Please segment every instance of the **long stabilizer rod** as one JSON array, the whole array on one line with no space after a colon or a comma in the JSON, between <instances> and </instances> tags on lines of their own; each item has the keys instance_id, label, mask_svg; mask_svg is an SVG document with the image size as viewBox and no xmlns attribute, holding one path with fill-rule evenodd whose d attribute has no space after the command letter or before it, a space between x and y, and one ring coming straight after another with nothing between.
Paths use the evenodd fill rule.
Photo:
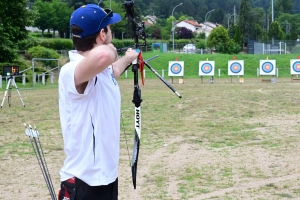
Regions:
<instances>
[{"instance_id":1,"label":"long stabilizer rod","mask_svg":"<svg viewBox=\"0 0 300 200\"><path fill-rule=\"evenodd\" d=\"M157 73L155 69L153 69L147 61L144 61L145 65L160 79L163 83L165 83L166 86L170 88L168 89L171 89L179 98L183 98L182 97L171 85L167 82ZM151 59L155 58L153 57L154 58L149 58Z\"/></svg>"}]
</instances>

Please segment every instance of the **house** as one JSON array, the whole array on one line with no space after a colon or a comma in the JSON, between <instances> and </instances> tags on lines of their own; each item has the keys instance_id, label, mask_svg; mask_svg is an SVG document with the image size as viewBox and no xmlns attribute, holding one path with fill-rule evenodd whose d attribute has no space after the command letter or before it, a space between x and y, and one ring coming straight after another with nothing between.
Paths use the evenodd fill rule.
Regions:
<instances>
[{"instance_id":1,"label":"house","mask_svg":"<svg viewBox=\"0 0 300 200\"><path fill-rule=\"evenodd\" d=\"M193 34L195 32L199 34L200 33L204 32L206 36L207 37L213 29L221 25L217 24L216 24L209 22L200 23L200 24L195 20L184 20L179 22L178 22L174 25L177 27L184 27L188 29L192 30Z\"/></svg>"},{"instance_id":2,"label":"house","mask_svg":"<svg viewBox=\"0 0 300 200\"><path fill-rule=\"evenodd\" d=\"M141 22L144 22L145 26L145 27L149 27L156 23L157 17L156 16L152 16L149 15L145 16L143 21Z\"/></svg>"},{"instance_id":3,"label":"house","mask_svg":"<svg viewBox=\"0 0 300 200\"><path fill-rule=\"evenodd\" d=\"M220 24L209 22L205 22L200 24L203 26L196 31L198 34L201 33L205 33L206 37L208 37L208 36L213 29L218 27L219 25L220 27Z\"/></svg>"},{"instance_id":4,"label":"house","mask_svg":"<svg viewBox=\"0 0 300 200\"><path fill-rule=\"evenodd\" d=\"M198 30L200 28L201 28L202 25L201 24L197 24L199 23L195 20L185 20L175 23L175 26L178 27L184 27L188 29L192 30L192 32L194 32Z\"/></svg>"},{"instance_id":5,"label":"house","mask_svg":"<svg viewBox=\"0 0 300 200\"><path fill-rule=\"evenodd\" d=\"M146 16L145 17L149 23L154 24L156 23L157 17L155 16L148 15Z\"/></svg>"},{"instance_id":6,"label":"house","mask_svg":"<svg viewBox=\"0 0 300 200\"><path fill-rule=\"evenodd\" d=\"M149 21L141 21L144 22L145 27L149 27L153 25L154 24L147 22Z\"/></svg>"}]
</instances>

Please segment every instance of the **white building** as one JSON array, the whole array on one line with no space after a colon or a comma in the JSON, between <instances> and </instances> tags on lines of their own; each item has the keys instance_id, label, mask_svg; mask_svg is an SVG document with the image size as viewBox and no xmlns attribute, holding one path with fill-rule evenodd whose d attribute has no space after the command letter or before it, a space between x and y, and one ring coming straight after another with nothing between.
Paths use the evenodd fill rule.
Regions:
<instances>
[{"instance_id":1,"label":"white building","mask_svg":"<svg viewBox=\"0 0 300 200\"><path fill-rule=\"evenodd\" d=\"M200 24L202 25L201 28L196 31L198 34L201 33L205 33L206 37L208 37L208 36L214 28L216 28L221 25L210 22L205 22Z\"/></svg>"},{"instance_id":2,"label":"white building","mask_svg":"<svg viewBox=\"0 0 300 200\"><path fill-rule=\"evenodd\" d=\"M207 37L213 29L219 26L221 26L220 25L209 22L200 23L200 24L195 20L185 20L178 22L174 25L177 27L184 27L188 29L192 30L192 32L196 32L197 34L202 33L204 32L206 36Z\"/></svg>"},{"instance_id":3,"label":"white building","mask_svg":"<svg viewBox=\"0 0 300 200\"><path fill-rule=\"evenodd\" d=\"M201 24L197 24L199 23L195 20L184 20L179 22L178 22L174 25L177 27L184 27L188 29L192 30L192 32L194 32L198 30L200 28L201 28L202 25Z\"/></svg>"}]
</instances>

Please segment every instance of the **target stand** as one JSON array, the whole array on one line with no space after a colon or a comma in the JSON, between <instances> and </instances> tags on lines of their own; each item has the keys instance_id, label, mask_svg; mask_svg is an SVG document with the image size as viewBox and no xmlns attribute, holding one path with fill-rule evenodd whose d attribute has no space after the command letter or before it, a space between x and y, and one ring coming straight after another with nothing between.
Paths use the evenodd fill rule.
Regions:
<instances>
[{"instance_id":1,"label":"target stand","mask_svg":"<svg viewBox=\"0 0 300 200\"><path fill-rule=\"evenodd\" d=\"M276 76L276 60L270 60L266 59L268 60L260 60L260 70L261 82L264 83L275 83L276 81L275 74ZM263 78L263 76L267 77L271 77L269 78Z\"/></svg>"},{"instance_id":2,"label":"target stand","mask_svg":"<svg viewBox=\"0 0 300 200\"><path fill-rule=\"evenodd\" d=\"M261 81L263 83L275 83L276 81L276 79L274 75L272 77L268 78L262 78ZM261 77L262 77L262 76L261 75Z\"/></svg>"},{"instance_id":3,"label":"target stand","mask_svg":"<svg viewBox=\"0 0 300 200\"><path fill-rule=\"evenodd\" d=\"M244 83L244 78L242 76L238 76L238 82L240 83ZM230 83L233 83L233 76L230 76Z\"/></svg>"},{"instance_id":4,"label":"target stand","mask_svg":"<svg viewBox=\"0 0 300 200\"><path fill-rule=\"evenodd\" d=\"M180 79L179 77L178 83L179 81L179 84L183 84L184 82L183 75ZM171 81L173 85L173 76L169 77L171 78Z\"/></svg>"},{"instance_id":5,"label":"target stand","mask_svg":"<svg viewBox=\"0 0 300 200\"><path fill-rule=\"evenodd\" d=\"M290 62L290 67L291 77L291 81L292 83L297 82L295 83L300 82L300 76L299 78L300 72L300 56L298 56L298 59L291 59Z\"/></svg>"},{"instance_id":6,"label":"target stand","mask_svg":"<svg viewBox=\"0 0 300 200\"><path fill-rule=\"evenodd\" d=\"M295 77L294 77L293 73L291 76L291 82L294 83L300 83L300 77L297 76L299 75L295 75Z\"/></svg>"},{"instance_id":7,"label":"target stand","mask_svg":"<svg viewBox=\"0 0 300 200\"><path fill-rule=\"evenodd\" d=\"M209 78L209 83L214 83L214 76L211 76L210 80ZM203 77L205 76L201 76L200 75L201 83L203 83Z\"/></svg>"},{"instance_id":8,"label":"target stand","mask_svg":"<svg viewBox=\"0 0 300 200\"><path fill-rule=\"evenodd\" d=\"M17 75L19 71L19 67L9 66L5 66L3 69L4 75L5 73L8 77L9 76L6 88L3 99L1 104L1 108L3 107L4 101L7 96L8 98L8 103L10 108L11 102L11 96L12 98L11 91L13 86L15 87L18 93L20 99L22 103L23 107L25 107L25 105L22 98L19 90L15 82L13 75Z\"/></svg>"}]
</instances>

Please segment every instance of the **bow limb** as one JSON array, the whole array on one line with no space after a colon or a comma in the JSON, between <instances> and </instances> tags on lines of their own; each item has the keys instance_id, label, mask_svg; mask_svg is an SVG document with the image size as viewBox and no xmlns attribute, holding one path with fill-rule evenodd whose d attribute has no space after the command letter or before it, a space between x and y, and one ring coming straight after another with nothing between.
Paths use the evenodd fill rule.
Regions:
<instances>
[{"instance_id":1,"label":"bow limb","mask_svg":"<svg viewBox=\"0 0 300 200\"><path fill-rule=\"evenodd\" d=\"M141 91L139 87L138 80L138 67L137 60L135 60L132 66L132 70L134 73L134 88L133 99L132 101L135 105L135 111L134 126L135 131L134 138L134 145L132 159L132 163L131 167L132 171L132 178L134 189L136 189L136 183L137 167L139 151L140 146L141 128L141 101L142 103L141 95Z\"/></svg>"},{"instance_id":2,"label":"bow limb","mask_svg":"<svg viewBox=\"0 0 300 200\"><path fill-rule=\"evenodd\" d=\"M141 111L140 107L135 107L135 130L134 141L134 145L132 159L132 163L131 167L132 173L132 178L134 189L136 189L136 183L137 167L140 144L141 128Z\"/></svg>"}]
</instances>

